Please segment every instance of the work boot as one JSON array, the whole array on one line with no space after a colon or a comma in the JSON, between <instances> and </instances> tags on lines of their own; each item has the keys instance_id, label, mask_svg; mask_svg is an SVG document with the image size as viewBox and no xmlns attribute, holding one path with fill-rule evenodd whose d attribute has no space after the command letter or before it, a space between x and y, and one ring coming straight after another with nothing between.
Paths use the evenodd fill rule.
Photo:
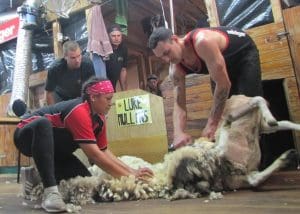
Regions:
<instances>
[{"instance_id":1,"label":"work boot","mask_svg":"<svg viewBox=\"0 0 300 214\"><path fill-rule=\"evenodd\" d=\"M48 212L62 212L66 211L66 205L63 200L61 194L57 191L53 191L48 193L46 192L44 192L44 194L41 206L42 206L43 209Z\"/></svg>"},{"instance_id":2,"label":"work boot","mask_svg":"<svg viewBox=\"0 0 300 214\"><path fill-rule=\"evenodd\" d=\"M33 166L28 166L30 167L21 167L21 175L22 189L23 197L28 200L32 199L31 198L30 196L33 189L35 187L41 182L41 179L37 171Z\"/></svg>"}]
</instances>

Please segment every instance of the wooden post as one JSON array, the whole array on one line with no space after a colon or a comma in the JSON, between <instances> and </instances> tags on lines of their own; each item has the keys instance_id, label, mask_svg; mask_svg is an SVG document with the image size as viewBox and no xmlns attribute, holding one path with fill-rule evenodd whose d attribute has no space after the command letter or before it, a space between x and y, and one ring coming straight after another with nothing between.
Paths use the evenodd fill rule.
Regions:
<instances>
[{"instance_id":1,"label":"wooden post","mask_svg":"<svg viewBox=\"0 0 300 214\"><path fill-rule=\"evenodd\" d=\"M205 0L205 4L207 9L209 21L209 23L211 27L215 27L220 26L220 24L217 8L215 0Z\"/></svg>"},{"instance_id":2,"label":"wooden post","mask_svg":"<svg viewBox=\"0 0 300 214\"><path fill-rule=\"evenodd\" d=\"M283 21L282 9L281 4L281 0L273 0L269 1L271 2L272 10L275 24L276 23L278 23Z\"/></svg>"},{"instance_id":3,"label":"wooden post","mask_svg":"<svg viewBox=\"0 0 300 214\"><path fill-rule=\"evenodd\" d=\"M87 27L87 31L89 35L90 33L91 28L90 30L91 27L91 13L92 9L90 8L88 9L86 9L85 12Z\"/></svg>"},{"instance_id":4,"label":"wooden post","mask_svg":"<svg viewBox=\"0 0 300 214\"><path fill-rule=\"evenodd\" d=\"M53 30L53 38L54 50L55 58L59 58L63 56L62 46L62 42L61 44L59 36L62 35L61 32L61 26L59 22L58 21L54 21L56 22L53 22L52 26Z\"/></svg>"},{"instance_id":5,"label":"wooden post","mask_svg":"<svg viewBox=\"0 0 300 214\"><path fill-rule=\"evenodd\" d=\"M299 62L300 56L300 26L299 22L300 14L300 6L296 6L298 7L294 7L283 10L284 22L286 29L289 34L288 35L289 46L291 51L291 56L292 56L295 73L298 85L298 92L300 96L300 60Z\"/></svg>"},{"instance_id":6,"label":"wooden post","mask_svg":"<svg viewBox=\"0 0 300 214\"><path fill-rule=\"evenodd\" d=\"M9 102L11 95L12 94L5 94L0 96L0 168L3 167L14 167L18 165L19 159L19 153L14 144L13 138L15 129L16 129L16 125L20 120L19 118L13 117L7 117L6 114L7 109L7 105ZM30 158L21 155L20 163L23 167L24 166L30 165Z\"/></svg>"},{"instance_id":7,"label":"wooden post","mask_svg":"<svg viewBox=\"0 0 300 214\"><path fill-rule=\"evenodd\" d=\"M290 118L291 121L298 123L300 123L300 102L299 95L297 87L296 79L293 77L288 77L290 78L285 78L283 83L284 87L285 94L287 101ZM293 131L293 133L295 148L296 148L299 153L300 151L300 133L295 131Z\"/></svg>"},{"instance_id":8,"label":"wooden post","mask_svg":"<svg viewBox=\"0 0 300 214\"><path fill-rule=\"evenodd\" d=\"M146 87L146 74L145 63L143 54L141 54L137 56L138 67L139 81L139 87L143 89L147 88Z\"/></svg>"}]
</instances>

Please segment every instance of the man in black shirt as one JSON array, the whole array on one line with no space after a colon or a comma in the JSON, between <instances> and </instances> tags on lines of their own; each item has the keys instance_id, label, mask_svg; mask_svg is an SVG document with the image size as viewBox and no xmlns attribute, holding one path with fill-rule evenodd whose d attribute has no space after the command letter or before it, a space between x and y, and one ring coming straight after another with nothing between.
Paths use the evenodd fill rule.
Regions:
<instances>
[{"instance_id":1,"label":"man in black shirt","mask_svg":"<svg viewBox=\"0 0 300 214\"><path fill-rule=\"evenodd\" d=\"M107 76L110 80L112 83L115 90L116 90L116 86L118 80L120 83L121 90L123 91L127 90L127 69L126 71L127 63L127 47L123 44L122 39L122 35L120 27L117 25L112 25L108 30L109 35L112 47L113 47L113 52L110 56L109 54L109 59L106 63Z\"/></svg>"},{"instance_id":2,"label":"man in black shirt","mask_svg":"<svg viewBox=\"0 0 300 214\"><path fill-rule=\"evenodd\" d=\"M94 67L90 59L86 57L82 57L80 48L77 42L73 41L68 41L63 44L63 53L64 57L59 59L55 60L49 69L45 88L46 92L47 104L49 105L65 100L67 100L82 96L81 95L81 91L82 83L91 77L95 75Z\"/></svg>"}]
</instances>

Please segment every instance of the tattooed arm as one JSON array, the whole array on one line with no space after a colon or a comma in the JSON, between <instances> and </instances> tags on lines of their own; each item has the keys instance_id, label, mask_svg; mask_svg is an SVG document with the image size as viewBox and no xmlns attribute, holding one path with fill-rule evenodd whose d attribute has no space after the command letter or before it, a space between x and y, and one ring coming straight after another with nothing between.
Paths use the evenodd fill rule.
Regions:
<instances>
[{"instance_id":1,"label":"tattooed arm","mask_svg":"<svg viewBox=\"0 0 300 214\"><path fill-rule=\"evenodd\" d=\"M214 140L215 134L217 127L222 115L225 105L227 99L230 91L231 85L227 72L224 58L221 52L220 43L220 39L213 36L210 36L208 31L207 33L208 35L197 35L195 43L195 47L197 47L196 51L198 55L205 63L208 69L210 76L211 80L215 83L215 89L213 95L213 102L210 114L206 126L202 132L202 136Z\"/></svg>"},{"instance_id":2,"label":"tattooed arm","mask_svg":"<svg viewBox=\"0 0 300 214\"><path fill-rule=\"evenodd\" d=\"M216 87L214 92L212 108L211 109L209 117L206 125L202 132L202 136L210 139L213 140L215 139L215 133L216 131L223 112L228 94L227 90L225 88L223 89L218 88L218 83L216 83Z\"/></svg>"}]
</instances>

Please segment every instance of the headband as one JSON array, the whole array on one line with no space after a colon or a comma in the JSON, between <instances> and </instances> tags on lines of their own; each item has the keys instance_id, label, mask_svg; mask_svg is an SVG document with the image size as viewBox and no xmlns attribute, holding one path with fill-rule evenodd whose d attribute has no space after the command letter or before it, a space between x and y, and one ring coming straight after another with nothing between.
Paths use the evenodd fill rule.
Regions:
<instances>
[{"instance_id":1,"label":"headband","mask_svg":"<svg viewBox=\"0 0 300 214\"><path fill-rule=\"evenodd\" d=\"M94 84L87 88L87 94L91 95L106 94L110 93L114 93L114 89L110 80L104 80L106 81L101 81Z\"/></svg>"}]
</instances>

